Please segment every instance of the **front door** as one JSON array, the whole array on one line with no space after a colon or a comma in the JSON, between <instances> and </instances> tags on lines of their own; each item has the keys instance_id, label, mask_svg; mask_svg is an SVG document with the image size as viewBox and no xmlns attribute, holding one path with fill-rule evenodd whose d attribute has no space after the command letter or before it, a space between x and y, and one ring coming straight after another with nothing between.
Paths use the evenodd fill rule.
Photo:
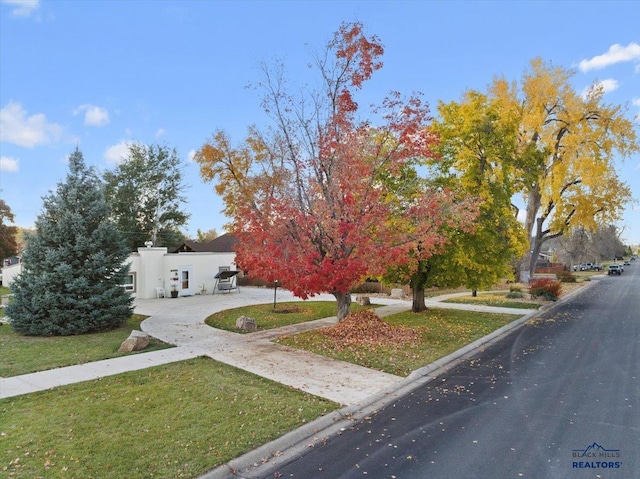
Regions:
<instances>
[{"instance_id":1,"label":"front door","mask_svg":"<svg viewBox=\"0 0 640 479\"><path fill-rule=\"evenodd\" d=\"M178 288L180 292L180 296L190 296L193 294L192 289L192 266L180 266L179 269L179 283Z\"/></svg>"}]
</instances>

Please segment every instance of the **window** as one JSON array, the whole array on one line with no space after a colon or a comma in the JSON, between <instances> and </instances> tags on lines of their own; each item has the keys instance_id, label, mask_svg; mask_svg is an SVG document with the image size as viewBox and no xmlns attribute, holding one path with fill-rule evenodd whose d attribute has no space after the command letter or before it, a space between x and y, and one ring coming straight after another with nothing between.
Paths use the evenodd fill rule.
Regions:
<instances>
[{"instance_id":1,"label":"window","mask_svg":"<svg viewBox=\"0 0 640 479\"><path fill-rule=\"evenodd\" d=\"M131 272L126 276L125 281L122 285L125 291L130 292L136 292L136 274L135 272Z\"/></svg>"}]
</instances>

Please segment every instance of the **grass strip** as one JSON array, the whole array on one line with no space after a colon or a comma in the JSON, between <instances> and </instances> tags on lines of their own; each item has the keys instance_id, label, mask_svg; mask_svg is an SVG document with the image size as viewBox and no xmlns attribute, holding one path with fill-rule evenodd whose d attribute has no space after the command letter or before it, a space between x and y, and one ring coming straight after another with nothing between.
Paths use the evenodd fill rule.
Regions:
<instances>
[{"instance_id":1,"label":"grass strip","mask_svg":"<svg viewBox=\"0 0 640 479\"><path fill-rule=\"evenodd\" d=\"M140 324L147 316L135 314L123 326L107 332L70 336L43 337L25 336L15 333L8 324L0 326L0 377L8 377L40 371L118 357L133 353L117 353L118 348L134 329L139 330ZM141 352L147 352L167 348L172 346L151 337L150 345Z\"/></svg>"},{"instance_id":2,"label":"grass strip","mask_svg":"<svg viewBox=\"0 0 640 479\"><path fill-rule=\"evenodd\" d=\"M206 318L205 323L210 326L219 329L235 332L240 332L235 328L236 320L242 315L256 319L258 331L271 329L334 316L336 315L336 303L332 301L296 301L290 302L277 303L275 311L272 303L247 306L221 311L213 314ZM363 307L356 303L352 303L350 309L353 312L366 308L376 307L372 305Z\"/></svg>"},{"instance_id":3,"label":"grass strip","mask_svg":"<svg viewBox=\"0 0 640 479\"><path fill-rule=\"evenodd\" d=\"M468 304L477 304L496 307L501 307L523 309L538 309L543 305L538 302L532 301L520 301L507 298L505 293L482 293L484 294L479 294L475 297L471 296L472 295L452 298L442 301L447 303Z\"/></svg>"},{"instance_id":4,"label":"grass strip","mask_svg":"<svg viewBox=\"0 0 640 479\"><path fill-rule=\"evenodd\" d=\"M503 314L436 309L431 309L421 313L405 312L382 318L392 326L401 326L416 329L420 334L420 340L411 344L393 346L369 344L343 344L323 334L321 330L316 330L279 338L278 343L397 375L406 376L415 370L451 353L468 344L515 320L518 316Z\"/></svg>"},{"instance_id":5,"label":"grass strip","mask_svg":"<svg viewBox=\"0 0 640 479\"><path fill-rule=\"evenodd\" d=\"M338 405L206 358L185 361L18 397L0 400L0 476L16 478L45 477L49 479L64 478L193 478L326 413L335 409Z\"/></svg>"}]
</instances>

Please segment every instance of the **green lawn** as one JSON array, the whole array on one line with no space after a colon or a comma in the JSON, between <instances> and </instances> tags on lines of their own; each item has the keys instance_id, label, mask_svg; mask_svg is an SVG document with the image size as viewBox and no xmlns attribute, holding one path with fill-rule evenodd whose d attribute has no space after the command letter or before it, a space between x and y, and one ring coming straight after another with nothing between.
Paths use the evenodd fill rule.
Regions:
<instances>
[{"instance_id":1,"label":"green lawn","mask_svg":"<svg viewBox=\"0 0 640 479\"><path fill-rule=\"evenodd\" d=\"M195 478L209 470L339 407L335 404L205 358L199 358L154 368L128 373L0 401L0 476L15 478L151 478Z\"/></svg>"},{"instance_id":2,"label":"green lawn","mask_svg":"<svg viewBox=\"0 0 640 479\"><path fill-rule=\"evenodd\" d=\"M471 296L471 292L469 295L449 299L444 301L447 303L470 304L479 304L489 306L525 309L537 309L543 305L535 301L517 300L519 299L506 298L506 293L480 293L475 297Z\"/></svg>"},{"instance_id":3,"label":"green lawn","mask_svg":"<svg viewBox=\"0 0 640 479\"><path fill-rule=\"evenodd\" d=\"M274 311L272 303L248 306L221 311L211 315L205 321L208 326L234 332L240 332L235 328L236 320L241 316L255 318L259 331L335 316L336 312L336 301L299 301L297 302L289 302L277 303ZM357 311L364 308L358 304L352 302L350 311ZM372 305L366 307L376 307Z\"/></svg>"},{"instance_id":4,"label":"green lawn","mask_svg":"<svg viewBox=\"0 0 640 479\"><path fill-rule=\"evenodd\" d=\"M0 325L0 377L8 377L25 374L32 372L112 358L134 353L117 353L118 348L134 329L140 330L140 324L147 316L134 314L123 326L108 332L71 336L45 337L25 336L14 333L9 325ZM145 352L172 347L152 337L149 347L140 352Z\"/></svg>"},{"instance_id":5,"label":"green lawn","mask_svg":"<svg viewBox=\"0 0 640 479\"><path fill-rule=\"evenodd\" d=\"M17 397L0 400L0 473L15 478L100 478L195 477L330 411L337 409L338 405L205 358L190 360ZM418 343L400 347L361 346L341 347L321 332L315 331L280 339L281 343L396 374L405 375L440 358L514 320L517 316L509 315L433 309L419 314L407 312L384 318L389 324L413 328L421 332ZM71 337L37 338L15 335L8 326L0 326L0 366L3 376L117 356L116 350L132 329L138 329L143 316L136 316L124 327L111 332ZM282 302L274 313L271 304L240 308L216 315L214 325L233 330L238 315L256 317L261 330L335 315L335 302ZM352 310L361 309L354 304Z\"/></svg>"},{"instance_id":6,"label":"green lawn","mask_svg":"<svg viewBox=\"0 0 640 479\"><path fill-rule=\"evenodd\" d=\"M0 286L0 296L6 295L11 293L10 289L9 288ZM3 308L0 308L0 318L4 317L4 312Z\"/></svg>"},{"instance_id":7,"label":"green lawn","mask_svg":"<svg viewBox=\"0 0 640 479\"><path fill-rule=\"evenodd\" d=\"M454 310L431 309L421 313L406 312L390 316L384 318L389 324L417 329L421 334L421 339L418 343L404 346L388 347L360 345L344 347L317 330L280 338L279 343L394 374L402 376L406 376L415 370L451 353L477 339L515 320L518 316L503 314L483 313Z\"/></svg>"}]
</instances>

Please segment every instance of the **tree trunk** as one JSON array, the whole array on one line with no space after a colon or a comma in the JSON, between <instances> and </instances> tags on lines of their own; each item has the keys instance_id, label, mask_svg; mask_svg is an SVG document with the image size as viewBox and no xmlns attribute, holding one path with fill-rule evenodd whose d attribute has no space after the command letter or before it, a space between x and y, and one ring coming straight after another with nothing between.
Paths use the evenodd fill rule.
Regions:
<instances>
[{"instance_id":1,"label":"tree trunk","mask_svg":"<svg viewBox=\"0 0 640 479\"><path fill-rule=\"evenodd\" d=\"M528 238L531 239L533 235L533 231L536 221L536 216L540 208L541 204L541 195L539 189L539 185L536 184L529 193L528 195L526 207L525 230L526 230ZM530 249L534 246L531 242Z\"/></svg>"},{"instance_id":2,"label":"tree trunk","mask_svg":"<svg viewBox=\"0 0 640 479\"><path fill-rule=\"evenodd\" d=\"M477 297L477 290L475 289L473 290L472 291L472 297Z\"/></svg>"},{"instance_id":3,"label":"tree trunk","mask_svg":"<svg viewBox=\"0 0 640 479\"><path fill-rule=\"evenodd\" d=\"M529 270L530 278L534 277L537 261L542 248L543 243L547 240L543 236L542 230L543 218L538 218L536 222L536 233L534 237L531 237L530 244L530 250L531 254L529 266Z\"/></svg>"},{"instance_id":4,"label":"tree trunk","mask_svg":"<svg viewBox=\"0 0 640 479\"><path fill-rule=\"evenodd\" d=\"M412 312L420 312L426 310L425 297L425 291L424 286L417 286L412 288Z\"/></svg>"},{"instance_id":5,"label":"tree trunk","mask_svg":"<svg viewBox=\"0 0 640 479\"><path fill-rule=\"evenodd\" d=\"M416 272L411 276L410 285L412 292L412 312L418 313L426 310L425 297L425 285L427 284L429 269L428 261L420 261Z\"/></svg>"},{"instance_id":6,"label":"tree trunk","mask_svg":"<svg viewBox=\"0 0 640 479\"><path fill-rule=\"evenodd\" d=\"M541 230L540 218L536 218L541 205L541 195L539 186L537 183L529 193L527 199L526 210L525 227L529 241L529 245L528 258L524 257L523 266L528 261L529 278L533 278L538 257L541 247L539 240L539 233ZM534 232L534 225L536 228L536 232Z\"/></svg>"},{"instance_id":7,"label":"tree trunk","mask_svg":"<svg viewBox=\"0 0 640 479\"><path fill-rule=\"evenodd\" d=\"M342 321L349 313L350 306L351 302L351 295L348 293L344 293L335 291L331 294L333 294L337 301L337 314L336 314L338 321Z\"/></svg>"}]
</instances>

